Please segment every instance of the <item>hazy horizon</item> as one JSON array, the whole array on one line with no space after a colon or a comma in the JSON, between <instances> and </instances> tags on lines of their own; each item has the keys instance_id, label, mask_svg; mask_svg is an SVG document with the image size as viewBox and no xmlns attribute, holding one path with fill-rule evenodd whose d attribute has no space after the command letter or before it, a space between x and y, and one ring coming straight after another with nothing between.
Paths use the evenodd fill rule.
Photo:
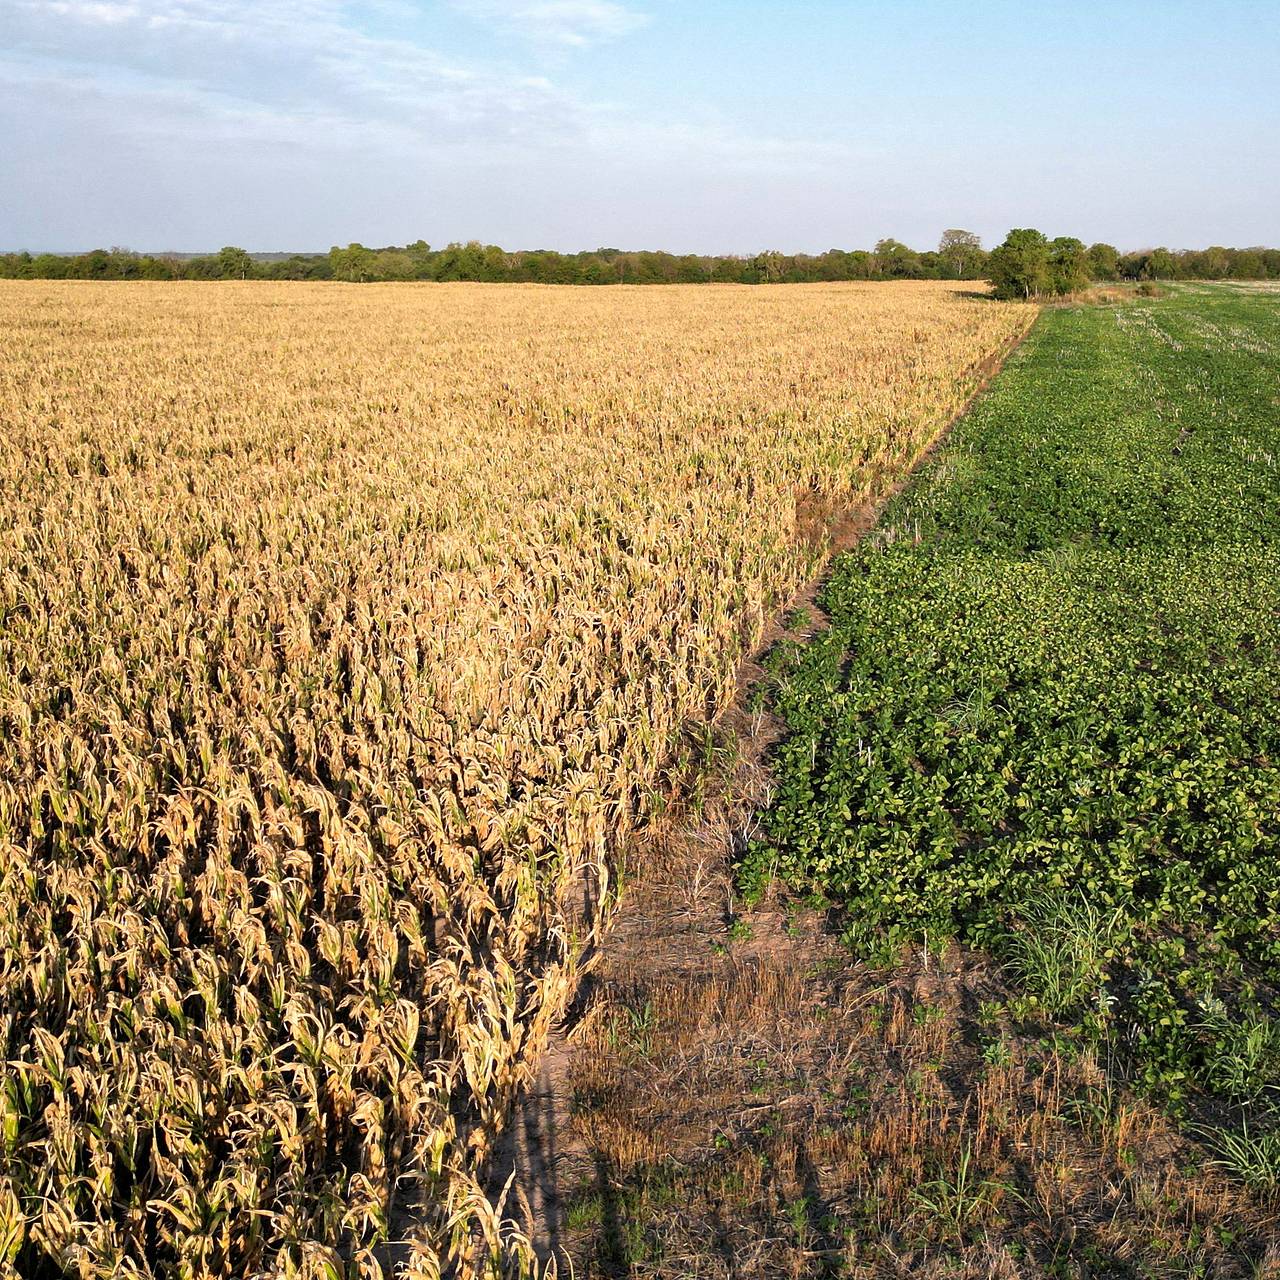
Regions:
<instances>
[{"instance_id":1,"label":"hazy horizon","mask_svg":"<svg viewBox=\"0 0 1280 1280\"><path fill-rule=\"evenodd\" d=\"M671 0L263 0L0 0L8 40L0 58L0 123L8 141L0 160L0 246L67 253L120 244L140 251L198 253L235 243L256 252L322 252L332 244L470 241L575 252L602 245L716 255L868 248L884 236L928 249L947 226L974 229L990 247L1015 225L1133 248L1273 245L1280 241L1280 28L1274 5L1120 2L1101 16L1094 5L1048 3L1033 14L1009 0L970 5L914 0L890 11L860 3L780 6L710 0L694 9Z\"/></svg>"},{"instance_id":2,"label":"hazy horizon","mask_svg":"<svg viewBox=\"0 0 1280 1280\"><path fill-rule=\"evenodd\" d=\"M548 245L497 245L508 253L556 252L568 255L598 252L691 254L698 257L746 257L758 252L775 251L788 255L819 255L826 250L791 249L785 246L769 245L751 251L693 249L677 251L657 246L596 245L554 250ZM0 245L0 253L29 252L35 255L47 253L57 256L76 256L99 250L116 250L159 258L171 257L184 259L216 255L228 242L197 248L161 248L100 242L69 249L65 248ZM344 237L323 248L280 249L239 245L255 259L327 255L332 248L358 243L375 250L406 247L413 240L392 244L374 243L357 237ZM1275 249L1278 244L1266 243L1229 245L1205 241L1180 245L1150 243L1113 245L1122 255L1164 249L1173 253L1194 252L1213 247L1241 250ZM827 245L827 250L845 251L874 250L874 244ZM441 242L427 241L434 252L454 243L478 242L475 237L461 237L455 240ZM922 252L937 249L940 232L928 243L908 244L908 248ZM982 247L989 250L995 247L1004 236L998 235L989 241L983 240Z\"/></svg>"}]
</instances>

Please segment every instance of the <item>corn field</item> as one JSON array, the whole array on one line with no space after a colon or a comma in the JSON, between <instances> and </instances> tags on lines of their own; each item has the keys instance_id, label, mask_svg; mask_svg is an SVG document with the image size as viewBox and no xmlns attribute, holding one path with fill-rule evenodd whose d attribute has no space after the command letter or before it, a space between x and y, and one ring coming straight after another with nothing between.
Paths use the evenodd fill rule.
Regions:
<instances>
[{"instance_id":1,"label":"corn field","mask_svg":"<svg viewBox=\"0 0 1280 1280\"><path fill-rule=\"evenodd\" d=\"M1032 308L991 303L942 284L562 290L533 287L2 282L0 300L0 1265L30 1277L345 1277L520 1274L529 1253L483 1192L485 1160L606 912L583 910L584 891L608 902L612 859L631 829L662 805L685 732L723 707L738 659L824 552L815 515L888 489L974 389L982 362L1028 325Z\"/></svg>"}]
</instances>

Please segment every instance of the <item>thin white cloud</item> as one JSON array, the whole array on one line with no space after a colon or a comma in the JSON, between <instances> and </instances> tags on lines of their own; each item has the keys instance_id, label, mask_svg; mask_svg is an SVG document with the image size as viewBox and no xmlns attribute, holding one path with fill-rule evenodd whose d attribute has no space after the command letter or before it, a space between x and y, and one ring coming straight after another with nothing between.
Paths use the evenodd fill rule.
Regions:
<instances>
[{"instance_id":1,"label":"thin white cloud","mask_svg":"<svg viewBox=\"0 0 1280 1280\"><path fill-rule=\"evenodd\" d=\"M539 43L570 48L581 48L628 35L648 21L645 15L613 0L453 0L455 7L467 14L502 30L511 32Z\"/></svg>"},{"instance_id":2,"label":"thin white cloud","mask_svg":"<svg viewBox=\"0 0 1280 1280\"><path fill-rule=\"evenodd\" d=\"M643 117L608 102L586 100L547 77L503 64L458 61L409 39L369 35L359 22L359 7L332 0L0 0L0 22L7 25L16 54L0 59L0 76L44 81L34 96L50 102L92 90L101 100L118 104L101 112L104 132L142 119L145 134L198 135L202 118L211 136L234 141L237 127L259 141L275 127L281 140L306 147L358 139L365 145L411 157L463 149L499 163L514 149L534 147L542 154L572 148L584 159L619 155L743 172L793 173L850 160L851 149L841 144L748 135L722 119L697 117L686 111L676 118ZM610 0L455 0L478 13L519 23L531 35L568 44L619 35L644 19Z\"/></svg>"},{"instance_id":3,"label":"thin white cloud","mask_svg":"<svg viewBox=\"0 0 1280 1280\"><path fill-rule=\"evenodd\" d=\"M203 111L211 124L252 117L256 136L276 118L283 136L292 141L328 142L334 131L363 137L366 145L449 147L579 135L585 109L544 77L501 66L461 63L413 41L368 35L343 5L332 0L134 0L130 4L73 3L68 0L0 0L0 24L8 8L13 53L0 66L0 75L32 77L42 72L52 95L76 82L108 98L153 101L158 97L186 105L171 121L157 120L157 128L190 127ZM112 114L104 113L103 129L113 128Z\"/></svg>"},{"instance_id":4,"label":"thin white cloud","mask_svg":"<svg viewBox=\"0 0 1280 1280\"><path fill-rule=\"evenodd\" d=\"M77 0L52 0L47 6L47 12L55 15L69 17L90 23L97 23L109 25L130 20L138 16L138 6L132 3L84 2ZM34 8L37 6L30 5L23 7Z\"/></svg>"},{"instance_id":5,"label":"thin white cloud","mask_svg":"<svg viewBox=\"0 0 1280 1280\"><path fill-rule=\"evenodd\" d=\"M650 240L636 186L678 190L681 209L701 190L706 209L734 206L743 183L764 179L779 192L797 187L793 179L853 172L864 157L845 144L769 136L684 103L676 114L589 97L566 86L567 68L453 57L428 42L391 0L0 0L6 49L0 53L0 133L15 143L0 150L0 189L22 194L0 204L0 249L13 244L66 247L105 239L170 247L211 243L243 225L243 240L257 245L288 226L294 245L374 235L373 227L406 228L415 235L445 221L463 235L501 235L514 245L550 240L548 230L585 243L634 217L637 239ZM572 48L621 34L640 18L606 0L455 0L525 23L522 36Z\"/></svg>"}]
</instances>

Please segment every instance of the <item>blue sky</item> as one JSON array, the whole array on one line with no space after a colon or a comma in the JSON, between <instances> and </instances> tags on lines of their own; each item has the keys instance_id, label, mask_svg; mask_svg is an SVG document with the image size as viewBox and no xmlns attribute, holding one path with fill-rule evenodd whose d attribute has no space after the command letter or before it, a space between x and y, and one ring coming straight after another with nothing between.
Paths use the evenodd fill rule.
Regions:
<instances>
[{"instance_id":1,"label":"blue sky","mask_svg":"<svg viewBox=\"0 0 1280 1280\"><path fill-rule=\"evenodd\" d=\"M0 248L76 249L117 244L143 249L319 249L356 239L372 245L475 238L514 247L589 248L604 245L718 253L867 246L886 235L926 248L949 226L976 229L990 245L1016 224L1134 247L1280 243L1280 2L1051 3L908 1L899 4L665 0L0 0Z\"/></svg>"}]
</instances>

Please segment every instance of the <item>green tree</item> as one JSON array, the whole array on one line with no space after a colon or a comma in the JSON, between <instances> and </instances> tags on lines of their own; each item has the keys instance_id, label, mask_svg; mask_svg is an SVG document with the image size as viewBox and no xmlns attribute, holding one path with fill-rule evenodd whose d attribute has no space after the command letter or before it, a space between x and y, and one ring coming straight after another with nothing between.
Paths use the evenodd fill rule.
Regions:
<instances>
[{"instance_id":1,"label":"green tree","mask_svg":"<svg viewBox=\"0 0 1280 1280\"><path fill-rule=\"evenodd\" d=\"M1231 259L1227 250L1220 246L1211 246L1198 255L1196 274L1202 278L1211 279L1222 279L1227 277L1230 271Z\"/></svg>"},{"instance_id":2,"label":"green tree","mask_svg":"<svg viewBox=\"0 0 1280 1280\"><path fill-rule=\"evenodd\" d=\"M1045 236L1036 229L1011 229L1003 243L992 252L989 259L990 277L996 296L1003 299L1025 299L1040 295L1047 291L1051 284L1049 245Z\"/></svg>"},{"instance_id":3,"label":"green tree","mask_svg":"<svg viewBox=\"0 0 1280 1280\"><path fill-rule=\"evenodd\" d=\"M334 279L358 283L371 279L375 266L375 253L358 242L353 242L344 249L334 246L329 255Z\"/></svg>"},{"instance_id":4,"label":"green tree","mask_svg":"<svg viewBox=\"0 0 1280 1280\"><path fill-rule=\"evenodd\" d=\"M957 279L973 278L982 263L983 254L980 237L975 233L961 229L947 229L943 233L939 243L938 254L941 260L946 278Z\"/></svg>"},{"instance_id":5,"label":"green tree","mask_svg":"<svg viewBox=\"0 0 1280 1280\"><path fill-rule=\"evenodd\" d=\"M1230 277L1236 279L1259 279L1265 277L1263 253L1260 249L1249 248L1237 251L1230 269Z\"/></svg>"},{"instance_id":6,"label":"green tree","mask_svg":"<svg viewBox=\"0 0 1280 1280\"><path fill-rule=\"evenodd\" d=\"M375 254L372 269L373 278L384 281L407 281L415 278L415 265L409 254L396 249L384 249Z\"/></svg>"},{"instance_id":7,"label":"green tree","mask_svg":"<svg viewBox=\"0 0 1280 1280\"><path fill-rule=\"evenodd\" d=\"M1145 260L1139 271L1140 278L1150 280L1173 279L1179 274L1178 261L1168 249L1161 247L1152 250L1145 255Z\"/></svg>"},{"instance_id":8,"label":"green tree","mask_svg":"<svg viewBox=\"0 0 1280 1280\"><path fill-rule=\"evenodd\" d=\"M31 273L38 278L64 278L68 274L69 260L61 256L47 253L37 256L31 263Z\"/></svg>"},{"instance_id":9,"label":"green tree","mask_svg":"<svg viewBox=\"0 0 1280 1280\"><path fill-rule=\"evenodd\" d=\"M1093 280L1104 281L1117 280L1119 272L1119 254L1114 246L1104 243L1095 243L1087 250L1089 275Z\"/></svg>"},{"instance_id":10,"label":"green tree","mask_svg":"<svg viewBox=\"0 0 1280 1280\"><path fill-rule=\"evenodd\" d=\"M780 251L770 250L760 253L751 259L750 266L756 274L759 281L763 283L778 283L783 277L786 266L785 256Z\"/></svg>"},{"instance_id":11,"label":"green tree","mask_svg":"<svg viewBox=\"0 0 1280 1280\"><path fill-rule=\"evenodd\" d=\"M702 260L695 255L683 255L676 261L676 282L681 283L701 283L707 278L705 269Z\"/></svg>"},{"instance_id":12,"label":"green tree","mask_svg":"<svg viewBox=\"0 0 1280 1280\"><path fill-rule=\"evenodd\" d=\"M875 244L874 255L877 274L884 278L919 278L922 274L921 258L906 245L892 238L885 238Z\"/></svg>"},{"instance_id":13,"label":"green tree","mask_svg":"<svg viewBox=\"0 0 1280 1280\"><path fill-rule=\"evenodd\" d=\"M1049 260L1052 290L1060 295L1073 293L1086 287L1089 282L1089 263L1085 247L1081 241L1073 237L1058 237L1049 243Z\"/></svg>"},{"instance_id":14,"label":"green tree","mask_svg":"<svg viewBox=\"0 0 1280 1280\"><path fill-rule=\"evenodd\" d=\"M217 254L218 273L224 279L247 279L253 272L253 261L248 252L242 248L231 246L224 246Z\"/></svg>"}]
</instances>

